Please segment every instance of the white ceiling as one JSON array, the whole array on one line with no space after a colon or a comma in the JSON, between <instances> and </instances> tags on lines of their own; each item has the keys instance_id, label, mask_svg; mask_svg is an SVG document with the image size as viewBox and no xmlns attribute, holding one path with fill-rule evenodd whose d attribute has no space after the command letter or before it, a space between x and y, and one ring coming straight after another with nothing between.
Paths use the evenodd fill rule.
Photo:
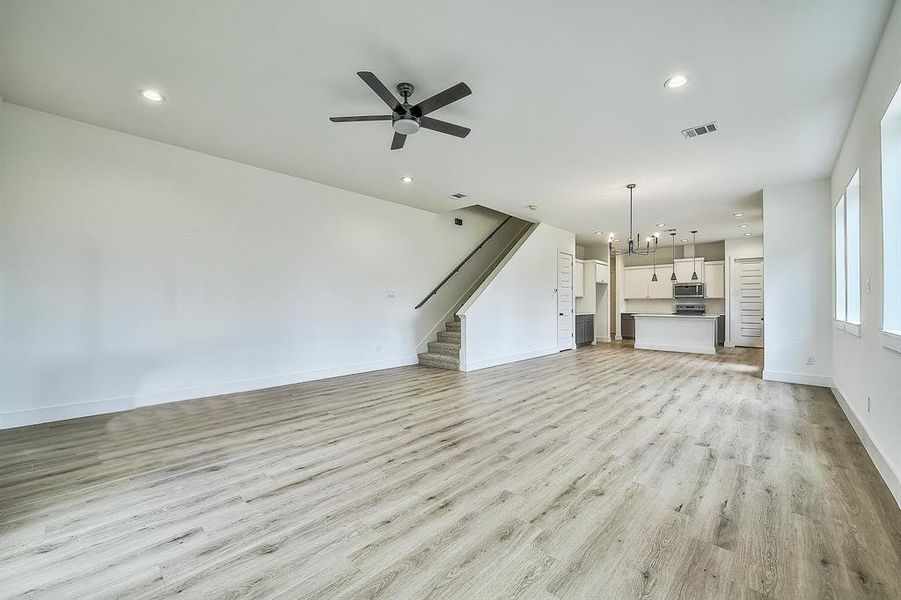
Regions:
<instances>
[{"instance_id":1,"label":"white ceiling","mask_svg":"<svg viewBox=\"0 0 901 600\"><path fill-rule=\"evenodd\" d=\"M762 233L760 189L766 185L829 175L891 5L881 1L813 2L452 2L209 3L205 2L4 2L0 11L0 97L11 102L437 212L474 203L575 231L583 242L596 240L593 230L622 232L628 228L626 183L636 182L636 229L647 232L659 220L683 230L699 228L699 242L740 235L733 212L742 210L753 234ZM430 116L473 128L463 140L425 130L409 138L404 150L389 151L392 131L388 122L332 124L328 116L387 113L384 106L354 73L371 69L390 87L402 80L416 84L415 102L463 80L474 94ZM716 120L721 132L689 141L680 136L682 128ZM170 99L160 106L150 105L136 94L143 86L161 89ZM665 90L661 83L674 72L689 75L690 84L679 91ZM416 177L412 186L399 183L405 173ZM448 197L456 191L470 194L463 202Z\"/></svg>"}]
</instances>

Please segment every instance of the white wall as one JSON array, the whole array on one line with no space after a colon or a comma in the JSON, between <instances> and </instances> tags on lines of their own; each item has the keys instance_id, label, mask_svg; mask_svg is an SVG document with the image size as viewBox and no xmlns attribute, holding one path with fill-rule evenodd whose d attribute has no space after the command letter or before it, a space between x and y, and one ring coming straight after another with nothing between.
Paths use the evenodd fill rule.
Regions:
<instances>
[{"instance_id":1,"label":"white wall","mask_svg":"<svg viewBox=\"0 0 901 600\"><path fill-rule=\"evenodd\" d=\"M901 81L901 3L895 2L861 97L832 174L831 183L831 201L838 199L856 169L860 167L861 249L861 319L860 336L836 329L832 329L834 391L895 498L901 505L901 354L882 346L878 333L881 326L883 290L882 249L882 216L880 120ZM834 229L830 219L815 231L818 236L831 240Z\"/></svg>"},{"instance_id":2,"label":"white wall","mask_svg":"<svg viewBox=\"0 0 901 600\"><path fill-rule=\"evenodd\" d=\"M473 370L549 354L557 353L557 302L555 292L557 285L557 253L560 249L574 254L575 248L574 234L541 223L524 240L518 250L510 257L459 312L463 318L464 354L463 370Z\"/></svg>"},{"instance_id":3,"label":"white wall","mask_svg":"<svg viewBox=\"0 0 901 600\"><path fill-rule=\"evenodd\" d=\"M764 236L764 379L827 386L831 383L831 357L830 244L828 236L809 234L825 230L829 226L830 212L828 181L824 179L777 187L767 187L763 189ZM815 362L807 365L809 356Z\"/></svg>"},{"instance_id":4,"label":"white wall","mask_svg":"<svg viewBox=\"0 0 901 600\"><path fill-rule=\"evenodd\" d=\"M726 318L725 347L734 347L731 338L731 327L732 305L731 300L732 290L731 286L732 276L731 270L734 260L744 258L754 258L763 257L763 236L745 237L724 239L724 258L725 294L724 311Z\"/></svg>"},{"instance_id":5,"label":"white wall","mask_svg":"<svg viewBox=\"0 0 901 600\"><path fill-rule=\"evenodd\" d=\"M450 307L450 298L440 299L415 312L413 306L500 221L496 215L466 210L463 228L453 225L453 215L438 215L8 104L0 108L0 283L0 371L0 425L6 427L130 408L135 406L276 385L416 362L416 343Z\"/></svg>"}]
</instances>

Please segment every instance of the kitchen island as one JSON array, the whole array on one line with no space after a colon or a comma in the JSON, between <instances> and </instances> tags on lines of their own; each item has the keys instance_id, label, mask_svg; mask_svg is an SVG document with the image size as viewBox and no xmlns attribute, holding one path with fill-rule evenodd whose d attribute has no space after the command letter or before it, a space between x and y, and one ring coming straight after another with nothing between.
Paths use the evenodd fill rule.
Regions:
<instances>
[{"instance_id":1,"label":"kitchen island","mask_svg":"<svg viewBox=\"0 0 901 600\"><path fill-rule=\"evenodd\" d=\"M671 314L639 313L634 315L635 331L634 348L676 352L710 354L715 354L717 342L717 320L720 315L714 314Z\"/></svg>"}]
</instances>

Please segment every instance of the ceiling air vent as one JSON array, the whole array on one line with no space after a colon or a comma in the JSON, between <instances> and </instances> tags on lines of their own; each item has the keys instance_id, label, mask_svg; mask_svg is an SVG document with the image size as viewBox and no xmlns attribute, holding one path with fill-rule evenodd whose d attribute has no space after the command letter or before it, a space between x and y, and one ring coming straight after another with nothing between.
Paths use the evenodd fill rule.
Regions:
<instances>
[{"instance_id":1,"label":"ceiling air vent","mask_svg":"<svg viewBox=\"0 0 901 600\"><path fill-rule=\"evenodd\" d=\"M451 197L458 199L466 198L467 196L466 194L460 193L453 193L455 194L451 194Z\"/></svg>"},{"instance_id":2,"label":"ceiling air vent","mask_svg":"<svg viewBox=\"0 0 901 600\"><path fill-rule=\"evenodd\" d=\"M701 125L692 127L682 130L682 134L686 139L690 139L710 133L716 132L718 129L715 121L708 124Z\"/></svg>"}]
</instances>

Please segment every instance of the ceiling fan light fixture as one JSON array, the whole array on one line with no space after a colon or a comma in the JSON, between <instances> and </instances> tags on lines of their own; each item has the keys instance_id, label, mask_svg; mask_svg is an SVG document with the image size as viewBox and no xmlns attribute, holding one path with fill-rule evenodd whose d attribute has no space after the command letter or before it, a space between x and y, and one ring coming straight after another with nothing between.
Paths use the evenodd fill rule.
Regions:
<instances>
[{"instance_id":1,"label":"ceiling fan light fixture","mask_svg":"<svg viewBox=\"0 0 901 600\"><path fill-rule=\"evenodd\" d=\"M420 128L420 124L418 120L412 117L401 117L393 121L393 129L398 133L402 135L411 135L417 133Z\"/></svg>"},{"instance_id":2,"label":"ceiling fan light fixture","mask_svg":"<svg viewBox=\"0 0 901 600\"><path fill-rule=\"evenodd\" d=\"M461 82L414 105L410 104L409 99L415 88L410 82L397 83L396 89L403 99L401 102L372 72L360 71L356 73L372 91L381 98L391 111L389 115L370 115L335 117L330 117L330 121L337 123L379 121L392 121L392 127L395 132L390 146L391 150L403 149L407 136L417 133L422 128L464 139L471 132L469 128L426 116L471 94L471 90L466 83Z\"/></svg>"}]
</instances>

